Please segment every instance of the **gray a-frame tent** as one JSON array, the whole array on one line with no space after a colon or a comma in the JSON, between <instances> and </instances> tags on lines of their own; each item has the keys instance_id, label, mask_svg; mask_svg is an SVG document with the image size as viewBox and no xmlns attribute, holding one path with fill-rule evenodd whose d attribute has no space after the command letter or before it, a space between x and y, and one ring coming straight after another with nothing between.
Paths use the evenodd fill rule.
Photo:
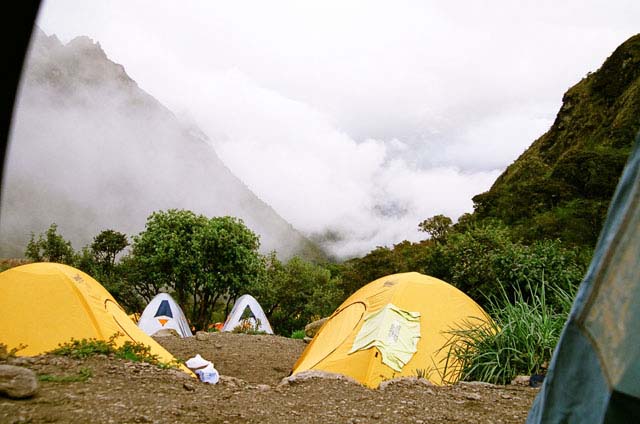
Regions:
<instances>
[{"instance_id":1,"label":"gray a-frame tent","mask_svg":"<svg viewBox=\"0 0 640 424\"><path fill-rule=\"evenodd\" d=\"M529 413L527 423L623 423L640 422L640 134L636 139L635 146L615 193L589 269L580 287L558 345L555 350L545 382Z\"/></svg>"}]
</instances>

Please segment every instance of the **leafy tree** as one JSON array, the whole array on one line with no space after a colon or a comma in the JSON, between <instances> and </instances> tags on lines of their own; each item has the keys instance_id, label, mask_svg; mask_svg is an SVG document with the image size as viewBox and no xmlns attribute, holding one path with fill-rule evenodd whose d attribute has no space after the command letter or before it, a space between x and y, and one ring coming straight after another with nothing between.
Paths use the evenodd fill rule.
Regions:
<instances>
[{"instance_id":1,"label":"leafy tree","mask_svg":"<svg viewBox=\"0 0 640 424\"><path fill-rule=\"evenodd\" d=\"M262 264L258 250L260 245L258 236L246 227L240 219L227 216L209 219L204 224L192 237L196 263L199 268L195 274L203 273L202 278L195 279L192 287L193 323L198 324L203 328L209 323L211 313L218 299L223 296L234 300L238 298L250 283L258 278ZM228 313L228 303L224 314Z\"/></svg>"},{"instance_id":2,"label":"leafy tree","mask_svg":"<svg viewBox=\"0 0 640 424\"><path fill-rule=\"evenodd\" d=\"M395 245L391 248L379 246L362 258L355 258L345 262L338 268L341 279L340 283L342 291L346 294L351 294L363 286L381 277L392 274L411 271L422 272L430 260L429 252L434 242L430 240L425 240L418 243L412 243L405 240Z\"/></svg>"},{"instance_id":3,"label":"leafy tree","mask_svg":"<svg viewBox=\"0 0 640 424\"><path fill-rule=\"evenodd\" d=\"M311 321L331 314L343 299L343 293L339 287L339 280L331 276L331 272L323 267L305 261L297 256L284 264L277 259L274 251L264 258L264 270L258 282L252 287L252 291L265 310L267 316L276 333L288 336L294 331L302 328Z\"/></svg>"},{"instance_id":4,"label":"leafy tree","mask_svg":"<svg viewBox=\"0 0 640 424\"><path fill-rule=\"evenodd\" d=\"M393 250L387 247L379 246L361 258L355 258L345 262L342 267L341 275L342 277L342 289L345 294L350 294L372 281L383 276L400 272L400 269L396 260Z\"/></svg>"},{"instance_id":5,"label":"leafy tree","mask_svg":"<svg viewBox=\"0 0 640 424\"><path fill-rule=\"evenodd\" d=\"M434 241L439 242L443 242L446 238L452 225L452 220L448 217L441 214L430 217L423 221L418 225L420 230L429 234Z\"/></svg>"},{"instance_id":6,"label":"leafy tree","mask_svg":"<svg viewBox=\"0 0 640 424\"><path fill-rule=\"evenodd\" d=\"M196 254L193 244L193 235L205 225L207 217L195 215L192 211L171 209L165 212L161 211L152 213L147 219L145 230L133 238L131 254L135 263L136 274L145 276L144 280L153 286L157 293L163 289L172 289L179 304L184 305L188 301L189 288L194 282L193 280L197 271Z\"/></svg>"},{"instance_id":7,"label":"leafy tree","mask_svg":"<svg viewBox=\"0 0 640 424\"><path fill-rule=\"evenodd\" d=\"M173 291L177 301L188 312L192 324L199 328L205 328L210 323L212 310L219 299L225 296L232 299L236 298L247 284L256 279L260 271L259 238L239 219L231 217L220 217L210 218L185 210L171 209L167 211L154 212L147 220L145 230L133 238L131 258L129 264L132 274L132 281L146 291L158 291L163 288Z\"/></svg>"},{"instance_id":8,"label":"leafy tree","mask_svg":"<svg viewBox=\"0 0 640 424\"><path fill-rule=\"evenodd\" d=\"M436 263L436 268L426 268L424 272L442 279L456 286L480 303L485 304L488 298L499 296L502 289L513 300L516 293L529 293L538 289L543 284L570 292L579 284L587 268L591 253L586 250L566 249L559 240L544 240L528 245L515 241L511 237L509 228L495 221L486 221L461 233L452 233L446 243L429 252L437 259L429 263L432 267ZM552 305L558 301L551 292L548 299Z\"/></svg>"},{"instance_id":9,"label":"leafy tree","mask_svg":"<svg viewBox=\"0 0 640 424\"><path fill-rule=\"evenodd\" d=\"M104 230L95 237L91 245L91 251L97 262L108 273L112 272L113 268L114 268L117 254L119 253L129 245L126 234L121 233L110 229L108 230Z\"/></svg>"},{"instance_id":10,"label":"leafy tree","mask_svg":"<svg viewBox=\"0 0 640 424\"><path fill-rule=\"evenodd\" d=\"M56 262L70 265L74 265L76 254L72 247L71 242L64 239L61 235L57 233L58 228L56 223L52 223L45 233L39 235L37 240L33 232L26 248L25 256L32 261L41 262Z\"/></svg>"}]
</instances>

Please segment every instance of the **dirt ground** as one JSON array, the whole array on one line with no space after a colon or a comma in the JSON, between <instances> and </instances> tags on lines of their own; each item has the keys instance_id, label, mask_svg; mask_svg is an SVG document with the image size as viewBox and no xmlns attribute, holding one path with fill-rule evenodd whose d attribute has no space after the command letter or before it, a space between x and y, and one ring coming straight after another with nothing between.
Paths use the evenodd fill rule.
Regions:
<instances>
[{"instance_id":1,"label":"dirt ground","mask_svg":"<svg viewBox=\"0 0 640 424\"><path fill-rule=\"evenodd\" d=\"M349 381L330 379L312 379L291 384L279 384L289 373L295 361L306 346L302 341L277 336L222 333L211 333L206 341L194 338L156 337L158 341L178 358L185 360L197 354L212 361L222 377L216 386L202 383L179 371L162 369L147 364L130 362L104 356L79 360L49 355L27 358L10 359L8 363L26 366L38 374L59 377L91 374L87 381L76 382L41 381L38 394L31 399L15 400L0 397L0 423L331 423L523 423L538 389L528 387L487 385L480 383L460 383L452 386L440 387L411 383L399 383L380 390L371 390Z\"/></svg>"}]
</instances>

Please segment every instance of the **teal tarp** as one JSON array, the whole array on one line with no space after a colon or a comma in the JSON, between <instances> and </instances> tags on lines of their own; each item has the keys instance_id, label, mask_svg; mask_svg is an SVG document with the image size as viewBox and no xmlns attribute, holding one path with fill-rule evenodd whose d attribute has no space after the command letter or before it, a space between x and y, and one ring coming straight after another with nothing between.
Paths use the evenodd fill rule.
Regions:
<instances>
[{"instance_id":1,"label":"teal tarp","mask_svg":"<svg viewBox=\"0 0 640 424\"><path fill-rule=\"evenodd\" d=\"M640 133L615 193L589 269L582 283L550 365L544 384L529 413L527 423L563 423L640 422Z\"/></svg>"}]
</instances>

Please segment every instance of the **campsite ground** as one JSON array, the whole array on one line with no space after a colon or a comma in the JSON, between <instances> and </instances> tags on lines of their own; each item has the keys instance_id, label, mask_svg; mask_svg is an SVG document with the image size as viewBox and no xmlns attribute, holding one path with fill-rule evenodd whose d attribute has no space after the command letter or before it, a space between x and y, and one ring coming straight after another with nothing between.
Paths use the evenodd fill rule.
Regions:
<instances>
[{"instance_id":1,"label":"campsite ground","mask_svg":"<svg viewBox=\"0 0 640 424\"><path fill-rule=\"evenodd\" d=\"M293 384L279 385L282 379L288 375L295 361L306 345L301 341L276 336L223 333L212 333L207 339L164 337L155 338L179 359L187 359L197 353L213 362L223 377L218 385L203 384L179 371L162 369L143 363L134 363L107 357L93 357L81 360L49 355L8 361L33 369L39 376L74 377L91 375L86 381L66 382L42 381L37 396L26 400L0 399L0 423L9 423L266 423L298 422L313 423L523 423L538 388L464 383L443 387L404 383L392 385L383 390L370 390L346 380L312 379Z\"/></svg>"}]
</instances>

